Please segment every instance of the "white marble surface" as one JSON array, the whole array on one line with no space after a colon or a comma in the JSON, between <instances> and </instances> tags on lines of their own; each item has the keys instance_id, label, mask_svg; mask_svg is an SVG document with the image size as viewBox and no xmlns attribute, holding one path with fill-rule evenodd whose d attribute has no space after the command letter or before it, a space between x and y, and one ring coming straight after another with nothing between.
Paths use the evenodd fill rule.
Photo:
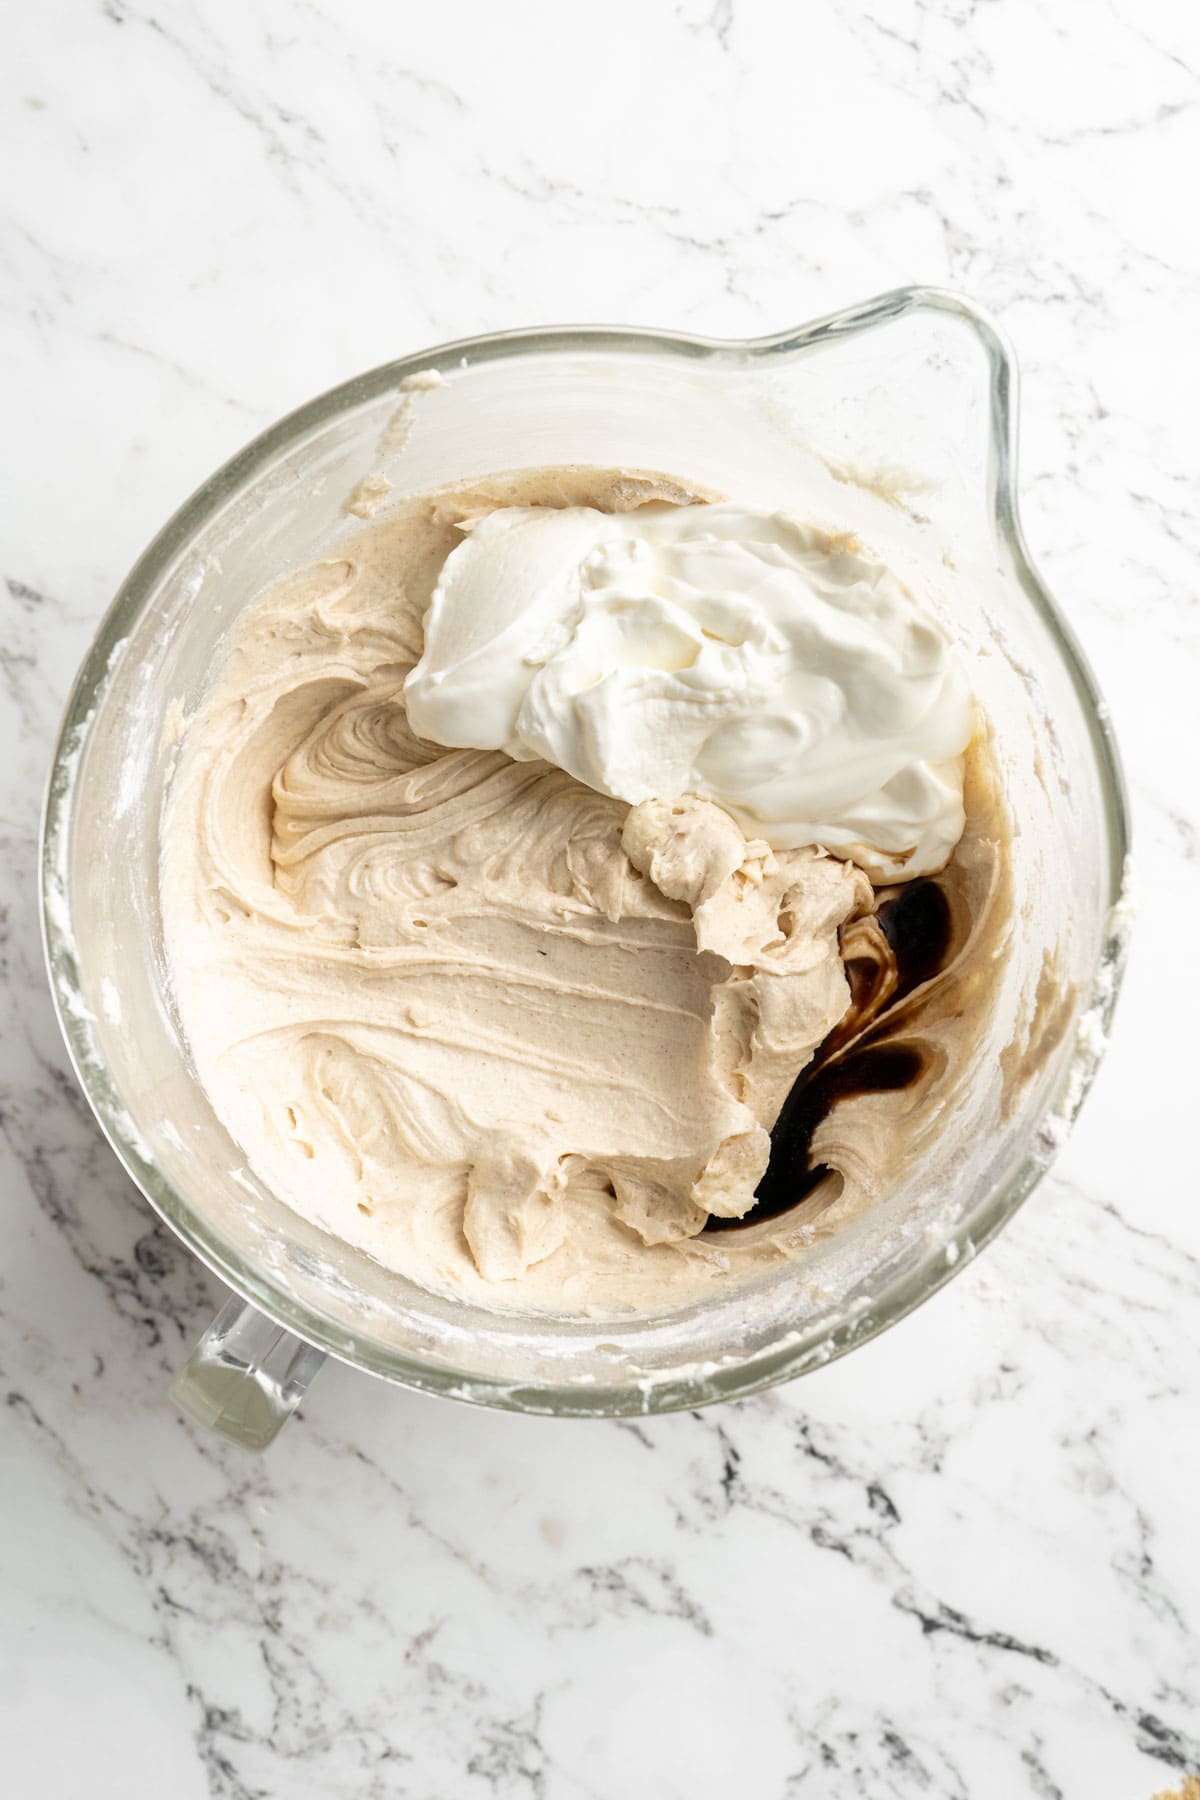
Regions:
<instances>
[{"instance_id":1,"label":"white marble surface","mask_svg":"<svg viewBox=\"0 0 1200 1800\"><path fill-rule=\"evenodd\" d=\"M0 333L5 371L0 746L3 1205L0 1216L0 1787L15 1798L575 1800L918 1796L1143 1800L1200 1766L1200 1215L1193 1153L1196 974L1188 935L1200 907L1198 406L1200 15L1190 0L614 1L592 10L533 0L418 7L300 0L42 0L5 16ZM1125 747L1139 831L1141 921L1113 1051L1062 1162L999 1242L935 1301L883 1339L805 1383L702 1415L593 1427L489 1415L404 1394L331 1367L270 1457L258 1464L199 1436L167 1404L164 1387L219 1295L122 1178L68 1076L43 981L33 898L34 840L48 746L72 671L117 580L170 508L239 443L294 402L363 367L452 335L516 323L612 319L735 334L767 330L913 279L958 285L999 314L1026 370L1023 494L1030 542L1097 664Z\"/></svg>"}]
</instances>

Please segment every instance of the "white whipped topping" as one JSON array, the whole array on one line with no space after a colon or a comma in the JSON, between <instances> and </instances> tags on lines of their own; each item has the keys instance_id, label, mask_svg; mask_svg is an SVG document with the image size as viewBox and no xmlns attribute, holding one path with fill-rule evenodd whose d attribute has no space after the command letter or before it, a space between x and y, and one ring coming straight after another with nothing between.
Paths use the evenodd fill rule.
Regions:
<instances>
[{"instance_id":1,"label":"white whipped topping","mask_svg":"<svg viewBox=\"0 0 1200 1800\"><path fill-rule=\"evenodd\" d=\"M934 872L944 865L963 831L962 758L975 725L971 690L944 634L889 570L856 546L781 514L724 503L607 514L587 507L498 509L480 520L444 563L425 622L424 654L404 685L409 719L418 735L447 746L502 750L516 760L546 759L598 792L633 803L695 794L716 801L748 831L780 849L816 844L857 861L876 882Z\"/></svg>"}]
</instances>

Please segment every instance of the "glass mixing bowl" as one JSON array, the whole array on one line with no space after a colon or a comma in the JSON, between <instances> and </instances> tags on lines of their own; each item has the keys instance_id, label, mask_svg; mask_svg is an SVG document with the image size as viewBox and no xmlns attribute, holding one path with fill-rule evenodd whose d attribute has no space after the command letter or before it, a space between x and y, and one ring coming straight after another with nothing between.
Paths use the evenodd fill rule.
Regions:
<instances>
[{"instance_id":1,"label":"glass mixing bowl","mask_svg":"<svg viewBox=\"0 0 1200 1800\"><path fill-rule=\"evenodd\" d=\"M118 593L77 678L54 758L46 807L42 872L46 952L59 1018L79 1079L118 1157L160 1216L236 1295L201 1342L173 1391L187 1410L247 1446L262 1447L289 1414L326 1353L397 1383L498 1407L585 1417L660 1411L736 1396L807 1371L869 1339L929 1296L1014 1213L1059 1144L1093 1076L1119 981L1125 938L1126 809L1117 753L1090 670L1025 552L1015 502L1015 368L998 331L967 301L936 290L906 289L784 334L741 343L605 328L505 333L451 344L373 370L297 410L232 459L161 530ZM467 477L570 461L661 471L857 533L935 604L972 660L976 688L995 725L1014 819L1013 876L1020 925L978 1067L973 1108L922 1167L864 1219L756 1283L683 1310L602 1324L495 1312L429 1294L307 1223L258 1182L197 1084L173 1009L159 910L160 825L182 717L196 705L239 613L272 578L315 557L356 524L341 513L347 494L367 475L384 474L396 496ZM1074 999L1066 1029L1037 1048L1038 983L1050 958ZM1008 1066L1028 1060L1015 1102L998 1074L1006 1046Z\"/></svg>"}]
</instances>

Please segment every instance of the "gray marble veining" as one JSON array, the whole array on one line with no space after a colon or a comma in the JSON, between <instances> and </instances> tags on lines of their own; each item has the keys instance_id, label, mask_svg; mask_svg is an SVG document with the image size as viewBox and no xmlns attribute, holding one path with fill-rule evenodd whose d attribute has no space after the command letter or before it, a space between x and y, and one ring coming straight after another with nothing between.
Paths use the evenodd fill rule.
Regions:
<instances>
[{"instance_id":1,"label":"gray marble veining","mask_svg":"<svg viewBox=\"0 0 1200 1800\"><path fill-rule=\"evenodd\" d=\"M14 13L5 30L0 298L7 422L0 588L0 1159L0 1743L13 1796L567 1800L720 1795L1145 1800L1200 1767L1200 1334L1200 1209L1195 1205L1189 1008L1200 996L1184 939L1200 904L1200 550L1195 339L1200 243L1190 183L1200 149L1200 26L1183 1L851 0L836 8L747 0L613 1L600 18L550 6L367 9L315 1L59 0ZM995 311L1018 345L1025 377L1023 491L1027 536L1098 667L1127 755L1138 829L1140 923L1114 1045L1074 1139L1012 1228L937 1299L883 1339L801 1384L705 1414L593 1427L484 1414L399 1393L331 1367L270 1457L256 1464L194 1432L166 1403L165 1385L221 1296L120 1174L70 1079L42 976L34 898L36 821L50 744L71 677L108 597L146 538L209 470L270 418L350 372L438 339L509 324L602 318L747 335L916 279L960 286Z\"/></svg>"}]
</instances>

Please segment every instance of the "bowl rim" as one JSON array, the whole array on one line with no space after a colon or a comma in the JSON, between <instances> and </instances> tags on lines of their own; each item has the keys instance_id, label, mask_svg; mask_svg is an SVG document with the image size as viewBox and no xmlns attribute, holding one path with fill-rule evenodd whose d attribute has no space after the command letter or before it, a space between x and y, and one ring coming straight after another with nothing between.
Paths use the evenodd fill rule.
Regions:
<instances>
[{"instance_id":1,"label":"bowl rim","mask_svg":"<svg viewBox=\"0 0 1200 1800\"><path fill-rule=\"evenodd\" d=\"M277 420L219 467L171 516L140 555L108 606L73 683L51 759L42 817L39 882L43 950L58 1023L79 1085L112 1149L143 1196L184 1245L234 1292L293 1335L353 1367L403 1386L509 1411L592 1417L667 1412L746 1395L830 1362L896 1323L933 1294L1011 1219L1044 1172L1093 1081L1122 978L1128 926L1126 899L1130 822L1124 773L1106 705L1084 652L1037 570L1024 541L1017 496L1018 370L1005 334L975 302L950 290L923 285L901 287L781 332L739 340L599 324L509 330L453 340L386 363L328 389ZM778 356L787 358L873 331L920 311L956 318L974 337L985 355L988 386L988 504L994 530L1009 554L1016 578L1057 644L1085 719L1104 797L1108 860L1108 923L1093 987L1083 1006L1101 1030L1082 1034L1048 1110L1057 1127L1000 1182L960 1237L936 1241L868 1306L833 1329L799 1329L746 1358L619 1384L514 1383L433 1363L366 1341L244 1260L149 1157L92 1041L86 1009L80 1005L78 967L67 881L76 771L94 711L120 644L167 569L238 488L310 432L431 370L448 376L507 356L587 351L691 359L741 367Z\"/></svg>"}]
</instances>

